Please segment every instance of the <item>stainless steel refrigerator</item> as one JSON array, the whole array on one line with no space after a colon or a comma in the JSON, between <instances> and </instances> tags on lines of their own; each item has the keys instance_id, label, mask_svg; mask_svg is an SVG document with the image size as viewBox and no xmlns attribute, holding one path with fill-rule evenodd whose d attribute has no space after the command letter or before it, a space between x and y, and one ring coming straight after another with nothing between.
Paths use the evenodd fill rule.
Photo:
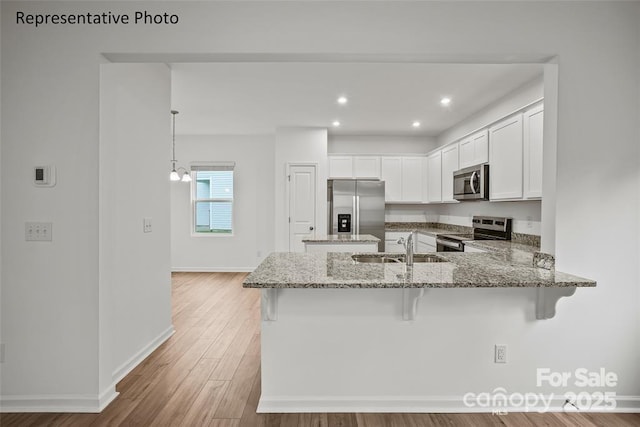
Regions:
<instances>
[{"instance_id":1,"label":"stainless steel refrigerator","mask_svg":"<svg viewBox=\"0 0 640 427\"><path fill-rule=\"evenodd\" d=\"M385 181L375 180L333 179L328 181L327 195L328 199L328 234L345 235L370 234L379 238L378 250L384 252L385 230Z\"/></svg>"}]
</instances>

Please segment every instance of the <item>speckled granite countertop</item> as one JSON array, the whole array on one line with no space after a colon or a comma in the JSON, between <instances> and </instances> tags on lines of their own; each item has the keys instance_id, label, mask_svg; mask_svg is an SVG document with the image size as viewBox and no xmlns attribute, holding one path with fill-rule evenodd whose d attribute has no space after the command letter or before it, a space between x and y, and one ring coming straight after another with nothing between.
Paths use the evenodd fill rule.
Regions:
<instances>
[{"instance_id":1,"label":"speckled granite countertop","mask_svg":"<svg viewBox=\"0 0 640 427\"><path fill-rule=\"evenodd\" d=\"M324 237L317 238L311 239L305 239L301 241L304 243L376 243L380 242L380 239L372 235L366 234L361 234L359 235L328 235Z\"/></svg>"},{"instance_id":2,"label":"speckled granite countertop","mask_svg":"<svg viewBox=\"0 0 640 427\"><path fill-rule=\"evenodd\" d=\"M593 281L565 273L532 267L532 255L521 251L512 251L502 252L497 251L484 253L456 253L446 252L436 254L446 262L416 263L410 269L403 263L355 263L349 253L271 253L258 268L245 279L243 286L250 288L420 288L424 287L441 288L476 287L591 287L597 284ZM387 254L396 258L399 254Z\"/></svg>"}]
</instances>

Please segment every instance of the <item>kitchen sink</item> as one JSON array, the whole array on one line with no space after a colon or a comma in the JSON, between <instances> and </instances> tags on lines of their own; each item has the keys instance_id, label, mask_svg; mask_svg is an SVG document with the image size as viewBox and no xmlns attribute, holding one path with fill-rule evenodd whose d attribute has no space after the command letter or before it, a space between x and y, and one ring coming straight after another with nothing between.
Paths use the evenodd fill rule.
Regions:
<instances>
[{"instance_id":1,"label":"kitchen sink","mask_svg":"<svg viewBox=\"0 0 640 427\"><path fill-rule=\"evenodd\" d=\"M389 255L361 254L352 255L352 259L357 263L404 263L406 258L404 254L395 256ZM446 260L438 255L426 253L419 254L414 254L413 259L414 263L425 263L446 262Z\"/></svg>"}]
</instances>

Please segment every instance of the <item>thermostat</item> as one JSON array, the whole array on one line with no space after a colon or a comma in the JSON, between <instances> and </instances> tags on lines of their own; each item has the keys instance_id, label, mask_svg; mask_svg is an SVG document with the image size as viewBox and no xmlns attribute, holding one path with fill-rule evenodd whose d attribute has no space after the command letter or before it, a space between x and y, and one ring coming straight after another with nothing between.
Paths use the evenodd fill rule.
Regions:
<instances>
[{"instance_id":1,"label":"thermostat","mask_svg":"<svg viewBox=\"0 0 640 427\"><path fill-rule=\"evenodd\" d=\"M41 187L53 187L56 182L55 166L35 166L34 169L34 185Z\"/></svg>"}]
</instances>

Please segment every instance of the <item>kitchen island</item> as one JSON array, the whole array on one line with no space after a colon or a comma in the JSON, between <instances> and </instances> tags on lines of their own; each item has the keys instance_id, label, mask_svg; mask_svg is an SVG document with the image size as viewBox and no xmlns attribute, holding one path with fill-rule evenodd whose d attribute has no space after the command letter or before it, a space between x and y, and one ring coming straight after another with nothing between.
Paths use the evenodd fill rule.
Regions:
<instances>
[{"instance_id":1,"label":"kitchen island","mask_svg":"<svg viewBox=\"0 0 640 427\"><path fill-rule=\"evenodd\" d=\"M519 312L524 323L554 317L556 302L562 297L572 295L578 287L594 287L594 281L565 273L533 267L533 253L503 249L484 253L447 253L425 254L424 261L408 267L398 254L366 254L366 262L358 262L349 253L272 253L245 281L243 287L262 289L262 391L258 412L412 412L457 411L462 407L462 396L441 398L453 384L460 388L460 378L487 369L488 360L465 360L465 354L454 353L456 335L474 328L490 327L481 323L479 313L495 312L499 319L501 313ZM493 343L478 341L472 345L492 351ZM387 258L385 262L370 262L376 257ZM454 362L455 370L441 368Z\"/></svg>"}]
</instances>

